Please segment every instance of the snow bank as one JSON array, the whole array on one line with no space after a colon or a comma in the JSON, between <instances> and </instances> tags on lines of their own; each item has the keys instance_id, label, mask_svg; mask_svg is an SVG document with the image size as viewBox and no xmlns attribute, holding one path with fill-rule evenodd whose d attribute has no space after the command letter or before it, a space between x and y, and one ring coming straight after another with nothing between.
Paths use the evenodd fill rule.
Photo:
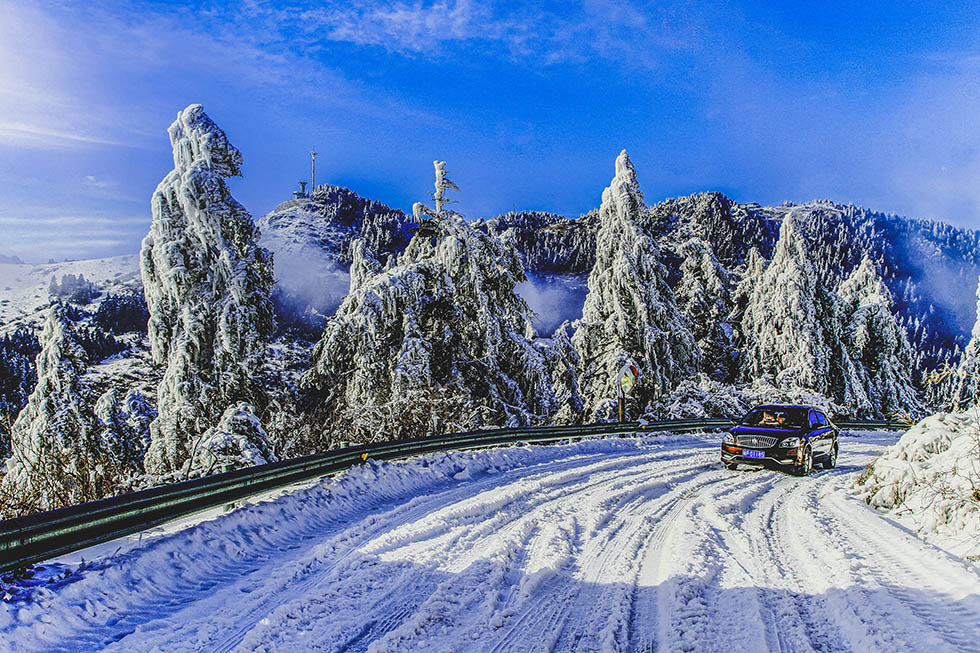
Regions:
<instances>
[{"instance_id":1,"label":"snow bank","mask_svg":"<svg viewBox=\"0 0 980 653\"><path fill-rule=\"evenodd\" d=\"M934 534L950 540L951 549L963 556L972 557L980 556L980 412L970 411L959 413L939 413L924 419L909 430L898 442L887 449L853 484L852 490L872 506L888 510L918 532L926 535Z\"/></svg>"}]
</instances>

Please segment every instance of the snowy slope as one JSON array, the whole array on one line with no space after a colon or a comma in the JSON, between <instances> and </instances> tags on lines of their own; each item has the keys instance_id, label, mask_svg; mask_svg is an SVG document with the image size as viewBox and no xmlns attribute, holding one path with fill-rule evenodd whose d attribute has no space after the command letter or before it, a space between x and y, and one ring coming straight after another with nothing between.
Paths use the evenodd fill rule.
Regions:
<instances>
[{"instance_id":1,"label":"snowy slope","mask_svg":"<svg viewBox=\"0 0 980 653\"><path fill-rule=\"evenodd\" d=\"M980 411L975 407L965 412L936 414L923 419L905 433L897 443L887 449L855 482L854 491L871 505L885 510L915 531L928 534L958 554L980 561Z\"/></svg>"},{"instance_id":2,"label":"snowy slope","mask_svg":"<svg viewBox=\"0 0 980 653\"><path fill-rule=\"evenodd\" d=\"M131 650L532 651L546 650L847 651L964 651L980 649L980 578L977 568L912 535L847 494L846 487L863 466L897 438L896 434L845 435L839 468L803 479L768 471L727 472L717 463L717 435L603 440L551 447L521 447L419 458L407 462L362 466L338 478L139 542L135 537L88 552L91 566L65 581L34 590L31 600L8 602L0 613L0 636L11 649ZM75 569L78 554L44 573Z\"/></svg>"},{"instance_id":3,"label":"snowy slope","mask_svg":"<svg viewBox=\"0 0 980 653\"><path fill-rule=\"evenodd\" d=\"M42 313L49 305L49 284L53 275L60 282L65 275L84 275L85 279L99 287L103 293L120 293L130 289L141 288L138 256L133 255L38 265L0 263L0 327L4 332L23 326L38 328L42 320Z\"/></svg>"}]
</instances>

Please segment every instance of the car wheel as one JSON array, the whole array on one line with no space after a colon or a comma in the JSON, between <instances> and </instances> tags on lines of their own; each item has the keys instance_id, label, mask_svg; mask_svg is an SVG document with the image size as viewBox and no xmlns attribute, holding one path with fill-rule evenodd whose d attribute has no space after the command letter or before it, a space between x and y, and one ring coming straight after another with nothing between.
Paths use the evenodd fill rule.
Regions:
<instances>
[{"instance_id":1,"label":"car wheel","mask_svg":"<svg viewBox=\"0 0 980 653\"><path fill-rule=\"evenodd\" d=\"M725 463L724 465L726 469L731 470L736 470L737 468L737 464L735 463Z\"/></svg>"},{"instance_id":2,"label":"car wheel","mask_svg":"<svg viewBox=\"0 0 980 653\"><path fill-rule=\"evenodd\" d=\"M813 460L812 451L808 446L804 451L802 463L796 467L796 473L800 476L805 476L810 474L813 468Z\"/></svg>"},{"instance_id":3,"label":"car wheel","mask_svg":"<svg viewBox=\"0 0 980 653\"><path fill-rule=\"evenodd\" d=\"M832 469L836 467L838 452L838 446L835 444L827 456L827 458L823 466L826 469Z\"/></svg>"}]
</instances>

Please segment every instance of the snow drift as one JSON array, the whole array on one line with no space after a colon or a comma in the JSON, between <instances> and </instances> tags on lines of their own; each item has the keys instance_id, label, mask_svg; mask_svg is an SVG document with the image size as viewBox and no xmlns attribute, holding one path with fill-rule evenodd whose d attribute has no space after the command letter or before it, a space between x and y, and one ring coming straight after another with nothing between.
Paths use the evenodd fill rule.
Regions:
<instances>
[{"instance_id":1,"label":"snow drift","mask_svg":"<svg viewBox=\"0 0 980 653\"><path fill-rule=\"evenodd\" d=\"M980 556L980 411L974 409L965 412L936 414L924 419L906 432L898 442L887 449L853 484L854 491L872 506L885 509L909 521L918 532L956 537L961 540L958 553L967 556Z\"/></svg>"}]
</instances>

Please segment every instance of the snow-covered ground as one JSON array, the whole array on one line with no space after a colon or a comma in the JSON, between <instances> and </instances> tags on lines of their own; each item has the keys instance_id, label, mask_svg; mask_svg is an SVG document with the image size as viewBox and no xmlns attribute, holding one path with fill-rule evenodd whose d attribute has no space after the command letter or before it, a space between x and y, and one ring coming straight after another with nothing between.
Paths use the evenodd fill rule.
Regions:
<instances>
[{"instance_id":1,"label":"snow-covered ground","mask_svg":"<svg viewBox=\"0 0 980 653\"><path fill-rule=\"evenodd\" d=\"M142 286L137 254L107 258L36 265L0 263L0 324L5 332L21 327L38 328L43 319L42 313L50 304L49 284L53 276L59 283L65 275L83 275L103 292L103 296L97 299L96 303L101 300L105 293L119 293Z\"/></svg>"},{"instance_id":2,"label":"snow-covered ground","mask_svg":"<svg viewBox=\"0 0 980 653\"><path fill-rule=\"evenodd\" d=\"M955 554L980 562L980 405L962 412L934 414L918 422L895 444L887 449L855 482L854 491L871 505L886 510L889 515L917 532L925 534Z\"/></svg>"},{"instance_id":3,"label":"snow-covered ground","mask_svg":"<svg viewBox=\"0 0 980 653\"><path fill-rule=\"evenodd\" d=\"M0 604L0 641L13 650L151 650L506 651L574 650L811 651L980 651L980 570L924 540L847 494L849 483L898 434L864 433L842 437L840 467L802 479L767 470L726 471L718 465L718 436L673 436L600 440L550 447L520 447L425 457L403 462L361 466L343 475L229 512L88 551L89 567L30 593L30 598ZM78 553L41 572L48 575L75 569Z\"/></svg>"}]
</instances>

